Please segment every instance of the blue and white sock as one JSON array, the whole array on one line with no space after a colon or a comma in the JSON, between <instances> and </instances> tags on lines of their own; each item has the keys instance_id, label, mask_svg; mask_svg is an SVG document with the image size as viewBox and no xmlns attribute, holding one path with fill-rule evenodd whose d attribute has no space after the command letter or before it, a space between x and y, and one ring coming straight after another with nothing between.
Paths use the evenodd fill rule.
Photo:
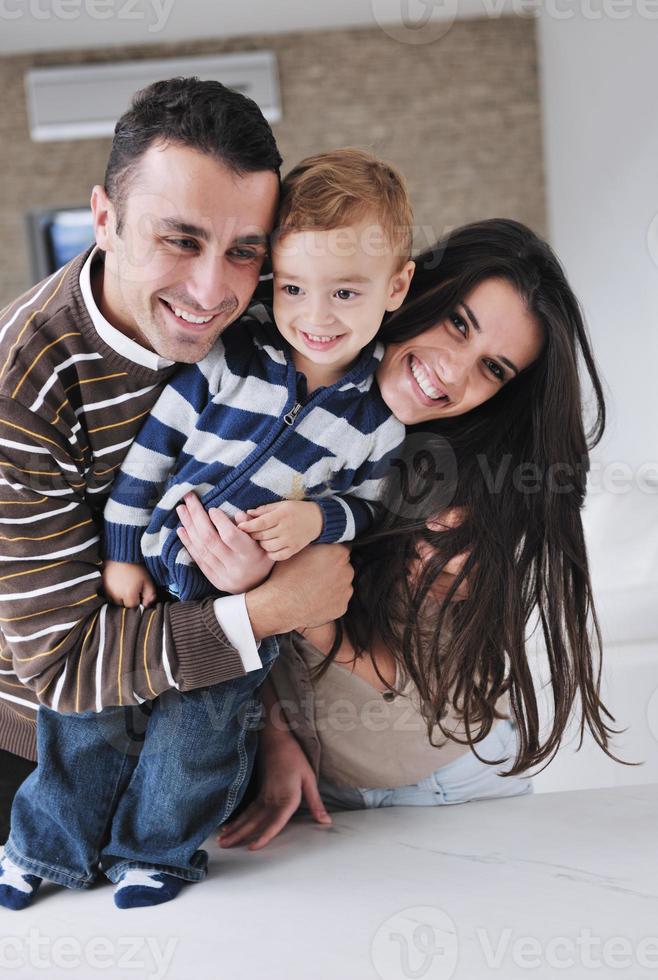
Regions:
<instances>
[{"instance_id":1,"label":"blue and white sock","mask_svg":"<svg viewBox=\"0 0 658 980\"><path fill-rule=\"evenodd\" d=\"M114 901L117 907L121 909L152 906L168 902L176 897L184 884L184 880L156 869L139 869L134 868L126 870L115 886Z\"/></svg>"},{"instance_id":2,"label":"blue and white sock","mask_svg":"<svg viewBox=\"0 0 658 980\"><path fill-rule=\"evenodd\" d=\"M12 861L5 855L0 860L0 905L6 908L17 910L24 909L30 905L42 881L41 877L26 872Z\"/></svg>"}]
</instances>

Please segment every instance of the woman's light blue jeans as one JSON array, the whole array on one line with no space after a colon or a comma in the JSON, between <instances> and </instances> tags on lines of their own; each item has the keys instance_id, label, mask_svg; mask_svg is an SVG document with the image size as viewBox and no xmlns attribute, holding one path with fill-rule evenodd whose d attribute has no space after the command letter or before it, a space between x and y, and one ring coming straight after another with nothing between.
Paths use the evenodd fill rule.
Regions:
<instances>
[{"instance_id":1,"label":"woman's light blue jeans","mask_svg":"<svg viewBox=\"0 0 658 980\"><path fill-rule=\"evenodd\" d=\"M499 773L508 771L513 765L517 748L516 731L511 722L502 719L477 746L478 754L485 759L499 759L508 757L508 761L500 765L488 765L481 761L470 751L414 784L391 788L374 789L339 787L320 777L318 788L327 809L332 810L373 808L392 806L431 806L456 804L477 800L525 795L533 792L532 780L526 776L502 777Z\"/></svg>"}]
</instances>

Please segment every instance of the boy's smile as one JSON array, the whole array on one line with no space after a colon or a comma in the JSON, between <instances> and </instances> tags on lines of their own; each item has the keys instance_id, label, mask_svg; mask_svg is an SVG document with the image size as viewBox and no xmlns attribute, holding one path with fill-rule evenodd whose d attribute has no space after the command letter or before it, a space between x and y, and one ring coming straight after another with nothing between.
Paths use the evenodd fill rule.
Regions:
<instances>
[{"instance_id":1,"label":"boy's smile","mask_svg":"<svg viewBox=\"0 0 658 980\"><path fill-rule=\"evenodd\" d=\"M401 268L380 227L374 221L366 221L343 229L290 231L276 240L272 252L274 276L274 315L278 329L293 348L293 358L298 370L311 375L317 386L334 383L350 366L378 332L385 312L399 308L406 294L413 270L413 262L407 262Z\"/></svg>"},{"instance_id":2,"label":"boy's smile","mask_svg":"<svg viewBox=\"0 0 658 980\"><path fill-rule=\"evenodd\" d=\"M307 347L312 350L325 351L333 348L340 342L344 334L336 335L317 335L307 332L301 331L301 335Z\"/></svg>"}]
</instances>

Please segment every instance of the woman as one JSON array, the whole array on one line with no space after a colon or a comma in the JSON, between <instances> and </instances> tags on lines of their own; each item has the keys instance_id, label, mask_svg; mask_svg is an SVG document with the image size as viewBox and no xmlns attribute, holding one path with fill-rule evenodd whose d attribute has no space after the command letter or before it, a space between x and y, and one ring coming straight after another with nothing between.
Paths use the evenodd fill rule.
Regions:
<instances>
[{"instance_id":1,"label":"woman","mask_svg":"<svg viewBox=\"0 0 658 980\"><path fill-rule=\"evenodd\" d=\"M356 570L354 598L343 622L292 637L264 693L267 715L261 754L261 787L257 799L221 830L222 847L246 842L258 849L280 831L304 797L317 821L329 821L321 796L334 806L453 802L490 795L513 795L530 790L522 772L554 757L577 698L582 702L581 733L586 725L607 754L611 717L599 698L600 656L581 519L588 465L588 440L583 425L578 363L582 358L597 406L589 446L601 439L605 416L602 392L578 304L551 249L528 229L513 221L491 220L460 228L415 261L417 269L407 301L385 324L386 354L377 378L385 401L409 429L407 458L396 461L382 525L352 552ZM328 714L337 697L364 706L364 681L379 700L405 698L422 729L405 742L390 735L372 738L361 711L348 738L337 737ZM540 628L548 656L554 712L550 731L542 733L526 647L531 620ZM283 697L285 713L300 742L280 721L276 691Z\"/></svg>"}]
</instances>

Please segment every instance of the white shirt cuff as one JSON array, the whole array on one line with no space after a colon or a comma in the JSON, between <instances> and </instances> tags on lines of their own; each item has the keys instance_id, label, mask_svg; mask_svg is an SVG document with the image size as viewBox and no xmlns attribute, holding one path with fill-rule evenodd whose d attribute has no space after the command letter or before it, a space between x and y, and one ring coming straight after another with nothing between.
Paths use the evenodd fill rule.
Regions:
<instances>
[{"instance_id":1,"label":"white shirt cuff","mask_svg":"<svg viewBox=\"0 0 658 980\"><path fill-rule=\"evenodd\" d=\"M216 598L213 604L216 618L229 643L237 650L240 655L246 673L262 668L262 664L246 607L246 599L244 594Z\"/></svg>"}]
</instances>

